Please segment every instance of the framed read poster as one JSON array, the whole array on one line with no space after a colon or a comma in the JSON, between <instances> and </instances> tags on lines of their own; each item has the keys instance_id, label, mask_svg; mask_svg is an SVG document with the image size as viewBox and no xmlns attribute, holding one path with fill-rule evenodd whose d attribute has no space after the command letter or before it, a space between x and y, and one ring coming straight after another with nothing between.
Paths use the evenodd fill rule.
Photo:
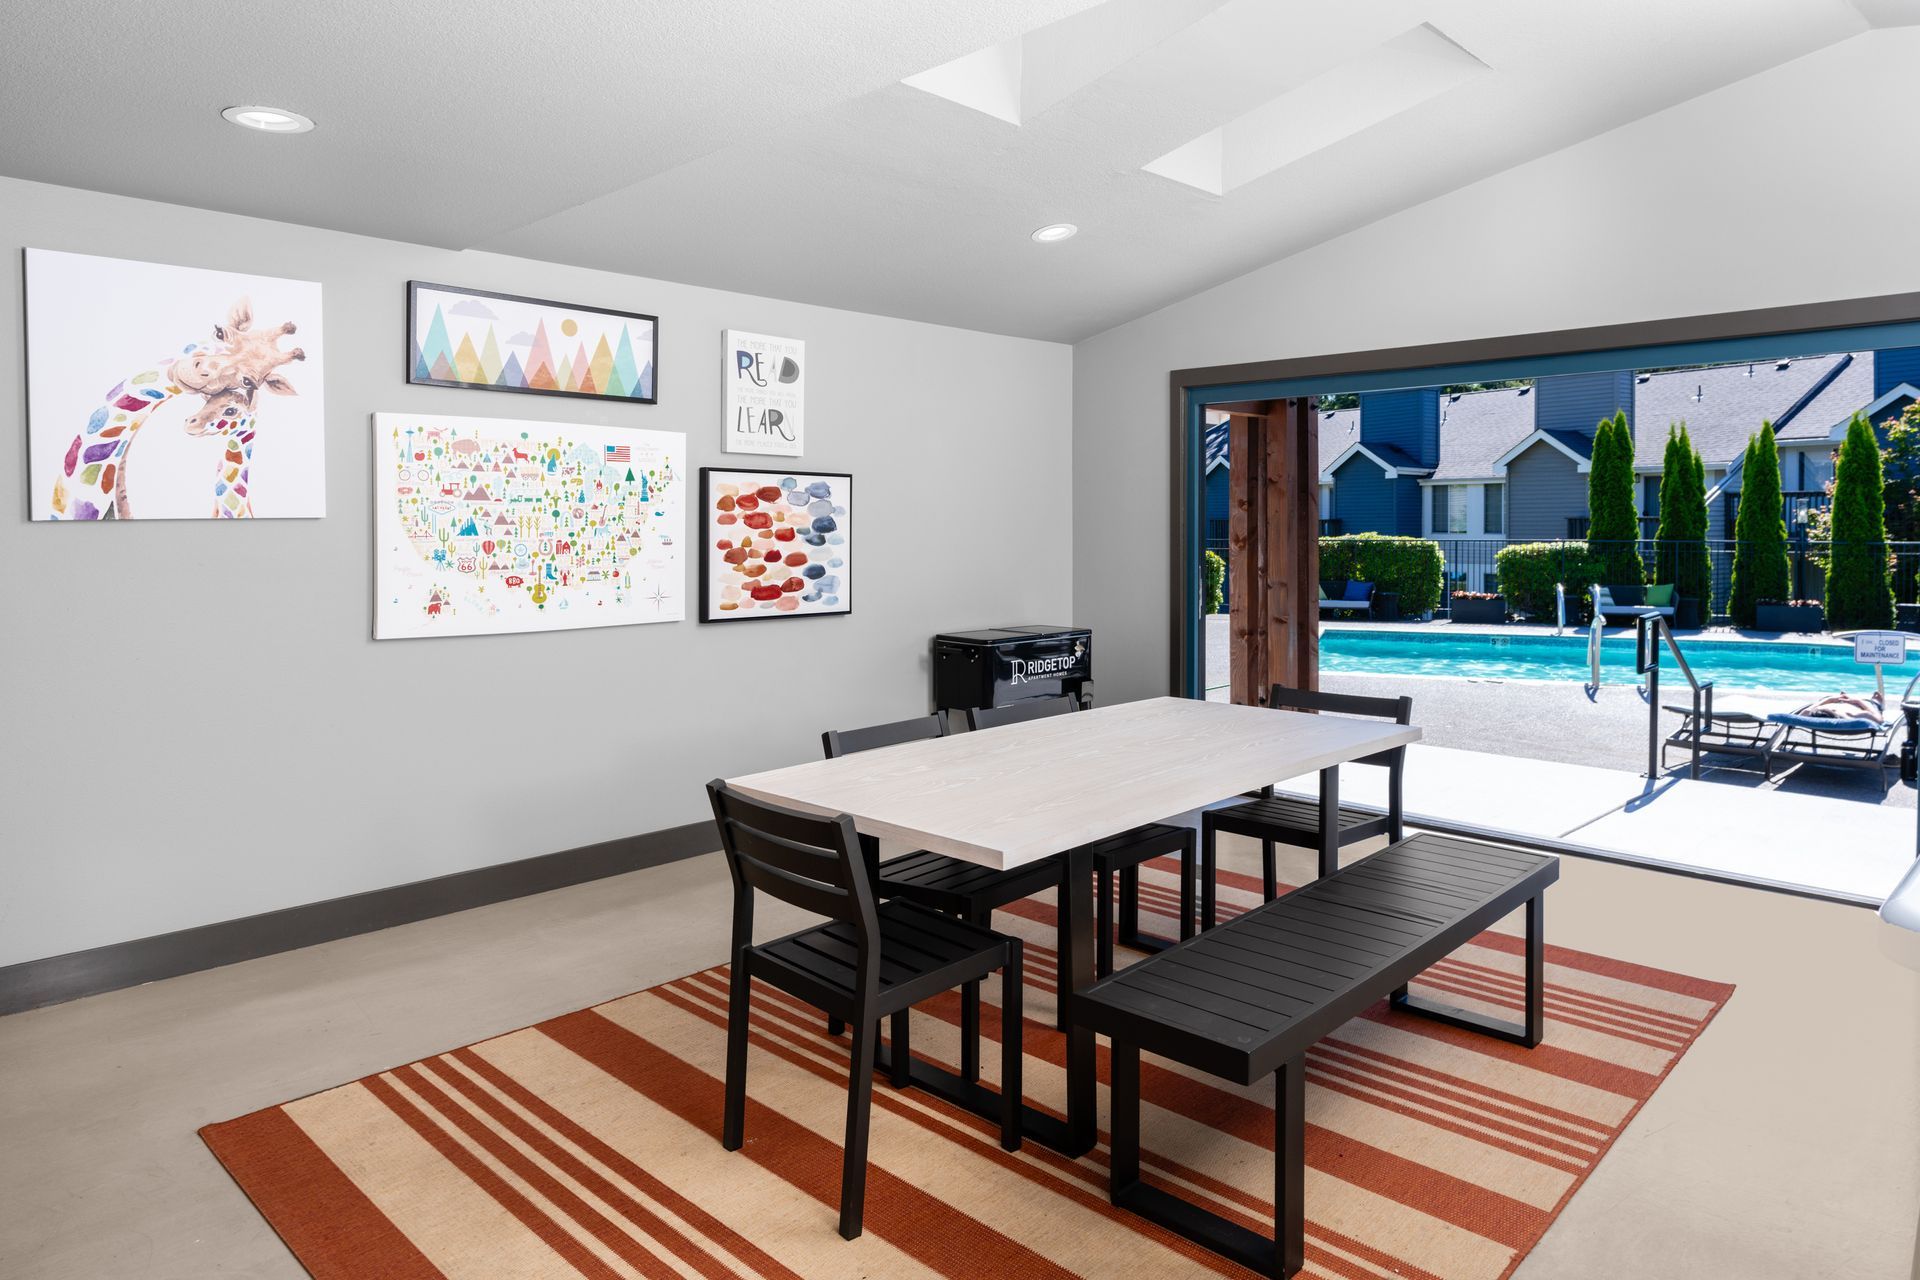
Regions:
<instances>
[{"instance_id":1,"label":"framed read poster","mask_svg":"<svg viewBox=\"0 0 1920 1280\"><path fill-rule=\"evenodd\" d=\"M729 329L724 334L724 449L729 452L792 457L802 456L804 439L805 342Z\"/></svg>"},{"instance_id":2,"label":"framed read poster","mask_svg":"<svg viewBox=\"0 0 1920 1280\"><path fill-rule=\"evenodd\" d=\"M851 613L851 477L846 474L702 467L699 523L701 622L722 622Z\"/></svg>"}]
</instances>

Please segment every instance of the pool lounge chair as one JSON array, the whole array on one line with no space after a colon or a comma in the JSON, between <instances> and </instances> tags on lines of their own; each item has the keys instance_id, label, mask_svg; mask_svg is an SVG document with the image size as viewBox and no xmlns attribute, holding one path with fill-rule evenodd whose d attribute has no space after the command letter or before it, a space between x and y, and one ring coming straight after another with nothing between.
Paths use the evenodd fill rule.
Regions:
<instances>
[{"instance_id":1,"label":"pool lounge chair","mask_svg":"<svg viewBox=\"0 0 1920 1280\"><path fill-rule=\"evenodd\" d=\"M1699 746L1702 753L1754 758L1765 762L1785 728L1768 720L1769 716L1783 709L1782 704L1737 697L1717 701L1709 688L1700 718ZM1666 738L1661 747L1661 769L1666 769L1668 751L1676 747L1690 752L1694 744L1694 709L1687 704L1663 704L1663 709L1681 716L1680 726Z\"/></svg>"},{"instance_id":2,"label":"pool lounge chair","mask_svg":"<svg viewBox=\"0 0 1920 1280\"><path fill-rule=\"evenodd\" d=\"M1895 707L1880 718L1865 716L1853 718L1808 715L1802 711L1769 713L1768 721L1780 727L1780 734L1766 755L1766 774L1770 779L1776 762L1872 770L1878 772L1885 787L1887 769L1899 767L1894 745L1904 719Z\"/></svg>"}]
</instances>

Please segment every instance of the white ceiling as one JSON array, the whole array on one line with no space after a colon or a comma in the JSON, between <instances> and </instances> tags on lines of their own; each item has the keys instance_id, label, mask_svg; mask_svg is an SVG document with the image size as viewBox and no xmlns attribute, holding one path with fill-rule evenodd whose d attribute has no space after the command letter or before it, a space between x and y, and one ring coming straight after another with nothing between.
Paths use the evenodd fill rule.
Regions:
<instances>
[{"instance_id":1,"label":"white ceiling","mask_svg":"<svg viewBox=\"0 0 1920 1280\"><path fill-rule=\"evenodd\" d=\"M660 0L545 6L498 0L422 6L338 0L279 6L223 0L66 0L10 25L0 48L0 174L450 247L475 248L1006 333L1073 341L1408 206L1869 29L1920 18L1920 0L1377 0L1361 5L1302 0ZM1377 74L1382 48L1424 24L1482 65L1384 113L1377 93L1340 94L1343 77ZM1143 168L1185 148L1221 148L1229 180L1219 196ZM218 111L231 104L281 105L317 121L310 135L262 136L223 123ZM1080 225L1076 240L1036 246L1027 233L1056 220ZM1627 187L1567 194L1570 202L1658 199ZM1756 167L1755 199L1784 175Z\"/></svg>"}]
</instances>

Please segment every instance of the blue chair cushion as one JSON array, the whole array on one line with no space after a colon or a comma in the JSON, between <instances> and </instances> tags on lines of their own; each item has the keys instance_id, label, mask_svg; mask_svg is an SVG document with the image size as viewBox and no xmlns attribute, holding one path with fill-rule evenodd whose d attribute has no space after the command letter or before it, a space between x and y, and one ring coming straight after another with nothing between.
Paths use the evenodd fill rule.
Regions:
<instances>
[{"instance_id":1,"label":"blue chair cushion","mask_svg":"<svg viewBox=\"0 0 1920 1280\"><path fill-rule=\"evenodd\" d=\"M1365 602L1369 601L1373 592L1373 584L1369 582L1354 580L1347 581L1343 600L1357 602Z\"/></svg>"}]
</instances>

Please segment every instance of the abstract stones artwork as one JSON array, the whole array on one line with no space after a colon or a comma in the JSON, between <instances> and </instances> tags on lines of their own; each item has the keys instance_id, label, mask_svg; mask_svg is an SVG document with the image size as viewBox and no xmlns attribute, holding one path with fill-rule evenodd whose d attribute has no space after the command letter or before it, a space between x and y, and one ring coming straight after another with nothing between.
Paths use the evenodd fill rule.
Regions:
<instances>
[{"instance_id":1,"label":"abstract stones artwork","mask_svg":"<svg viewBox=\"0 0 1920 1280\"><path fill-rule=\"evenodd\" d=\"M701 621L714 622L851 613L851 476L845 474L702 468L701 473Z\"/></svg>"}]
</instances>

